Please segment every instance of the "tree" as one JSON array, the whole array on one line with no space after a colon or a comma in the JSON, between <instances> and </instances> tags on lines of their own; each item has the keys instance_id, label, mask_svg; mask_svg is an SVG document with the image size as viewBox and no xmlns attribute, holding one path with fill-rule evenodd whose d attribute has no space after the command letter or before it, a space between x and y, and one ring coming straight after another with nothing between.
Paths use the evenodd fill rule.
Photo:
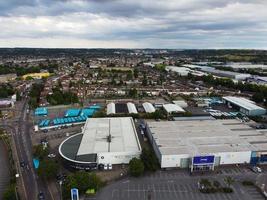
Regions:
<instances>
[{"instance_id":1,"label":"tree","mask_svg":"<svg viewBox=\"0 0 267 200\"><path fill-rule=\"evenodd\" d=\"M135 158L133 158L129 163L129 171L131 175L137 177L142 175L144 171L144 165L141 159Z\"/></svg>"},{"instance_id":2,"label":"tree","mask_svg":"<svg viewBox=\"0 0 267 200\"><path fill-rule=\"evenodd\" d=\"M143 161L145 169L149 171L156 171L158 168L158 161L153 151L147 148L145 148L142 150L141 159Z\"/></svg>"},{"instance_id":3,"label":"tree","mask_svg":"<svg viewBox=\"0 0 267 200\"><path fill-rule=\"evenodd\" d=\"M90 173L83 171L78 171L73 174L69 175L63 185L63 196L67 198L65 198L66 200L69 195L71 188L76 188L79 190L80 194L84 194L88 189L93 189L96 191L98 191L103 185L103 183L101 179L94 173ZM64 195L68 195L67 197Z\"/></svg>"},{"instance_id":4,"label":"tree","mask_svg":"<svg viewBox=\"0 0 267 200\"><path fill-rule=\"evenodd\" d=\"M16 199L16 194L15 185L10 185L4 193L3 196L3 200L16 200L17 198Z\"/></svg>"},{"instance_id":5,"label":"tree","mask_svg":"<svg viewBox=\"0 0 267 200\"><path fill-rule=\"evenodd\" d=\"M135 98L138 96L138 93L136 88L132 88L134 89L130 89L129 92L129 96Z\"/></svg>"},{"instance_id":6,"label":"tree","mask_svg":"<svg viewBox=\"0 0 267 200\"><path fill-rule=\"evenodd\" d=\"M138 79L136 78L138 78L138 74L139 72L137 68L135 68L134 71L134 78Z\"/></svg>"},{"instance_id":7,"label":"tree","mask_svg":"<svg viewBox=\"0 0 267 200\"><path fill-rule=\"evenodd\" d=\"M46 148L44 149L42 144L37 145L33 146L33 153L34 157L36 157L42 160L43 159L44 159L48 156L49 152L48 148Z\"/></svg>"},{"instance_id":8,"label":"tree","mask_svg":"<svg viewBox=\"0 0 267 200\"><path fill-rule=\"evenodd\" d=\"M225 182L228 186L229 188L235 181L232 177L228 176L227 177L226 176L224 180Z\"/></svg>"},{"instance_id":9,"label":"tree","mask_svg":"<svg viewBox=\"0 0 267 200\"><path fill-rule=\"evenodd\" d=\"M145 73L143 77L142 84L143 86L147 86L147 82L148 82L146 74Z\"/></svg>"},{"instance_id":10,"label":"tree","mask_svg":"<svg viewBox=\"0 0 267 200\"><path fill-rule=\"evenodd\" d=\"M41 160L40 163L39 167L37 171L38 175L43 178L48 179L50 179L56 176L58 172L59 168L59 164L57 163L53 160L49 160L45 159L46 160Z\"/></svg>"},{"instance_id":11,"label":"tree","mask_svg":"<svg viewBox=\"0 0 267 200\"><path fill-rule=\"evenodd\" d=\"M264 98L264 94L259 92L255 93L252 97L252 100L256 102L256 103L260 103L263 102Z\"/></svg>"}]
</instances>

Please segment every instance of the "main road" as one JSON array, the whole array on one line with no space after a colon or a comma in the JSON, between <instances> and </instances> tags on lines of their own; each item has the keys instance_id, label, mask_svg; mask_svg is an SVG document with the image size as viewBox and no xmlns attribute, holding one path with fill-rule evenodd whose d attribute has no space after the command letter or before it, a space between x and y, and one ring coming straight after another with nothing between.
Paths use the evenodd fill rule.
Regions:
<instances>
[{"instance_id":1,"label":"main road","mask_svg":"<svg viewBox=\"0 0 267 200\"><path fill-rule=\"evenodd\" d=\"M39 191L44 192L46 199L52 199L50 194L44 181L39 178L38 177L34 169L32 161L32 145L30 133L33 126L32 125L29 119L29 116L27 112L28 106L28 102L26 98L20 102L16 102L15 111L16 115L12 120L8 120L3 121L0 125L1 126L6 129L11 133L15 150L13 153L15 159L16 167L20 176L20 183L22 190L21 199L32 200L37 199ZM20 167L20 162L25 162L27 167Z\"/></svg>"}]
</instances>

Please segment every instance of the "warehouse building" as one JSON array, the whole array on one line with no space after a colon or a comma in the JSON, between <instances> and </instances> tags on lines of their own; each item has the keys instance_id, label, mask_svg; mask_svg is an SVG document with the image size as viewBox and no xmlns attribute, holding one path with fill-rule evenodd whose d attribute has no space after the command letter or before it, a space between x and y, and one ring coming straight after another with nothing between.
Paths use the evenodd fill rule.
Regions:
<instances>
[{"instance_id":1,"label":"warehouse building","mask_svg":"<svg viewBox=\"0 0 267 200\"><path fill-rule=\"evenodd\" d=\"M185 111L183 108L178 105L174 104L164 104L163 107L165 111L169 114L176 113L184 113Z\"/></svg>"},{"instance_id":2,"label":"warehouse building","mask_svg":"<svg viewBox=\"0 0 267 200\"><path fill-rule=\"evenodd\" d=\"M154 107L151 103L147 102L143 103L142 105L146 113L154 113L156 111Z\"/></svg>"},{"instance_id":3,"label":"warehouse building","mask_svg":"<svg viewBox=\"0 0 267 200\"><path fill-rule=\"evenodd\" d=\"M256 105L255 102L254 102L242 97L226 96L227 97L223 97L223 102L228 105L228 107L237 109L239 111L244 114L248 116L258 116L266 114L266 110L263 108Z\"/></svg>"},{"instance_id":4,"label":"warehouse building","mask_svg":"<svg viewBox=\"0 0 267 200\"><path fill-rule=\"evenodd\" d=\"M135 104L134 104L130 102L127 103L128 112L131 114L137 114L138 113L136 108Z\"/></svg>"},{"instance_id":5,"label":"warehouse building","mask_svg":"<svg viewBox=\"0 0 267 200\"><path fill-rule=\"evenodd\" d=\"M240 164L244 164L248 163L255 164L267 162L267 131L254 129L237 120L210 120L191 120L177 121L147 122L146 127L146 133L148 138L152 145L161 166L161 168L189 168L193 171L208 170L212 170L217 166L221 165Z\"/></svg>"},{"instance_id":6,"label":"warehouse building","mask_svg":"<svg viewBox=\"0 0 267 200\"><path fill-rule=\"evenodd\" d=\"M131 103L132 102L124 103L114 103L112 102L107 105L107 115L122 114L128 114L126 113L133 114L137 114L138 112L136 108L135 104Z\"/></svg>"},{"instance_id":7,"label":"warehouse building","mask_svg":"<svg viewBox=\"0 0 267 200\"><path fill-rule=\"evenodd\" d=\"M115 104L116 103L111 102L113 103L109 103L107 106L107 115L114 114L116 113Z\"/></svg>"},{"instance_id":8,"label":"warehouse building","mask_svg":"<svg viewBox=\"0 0 267 200\"><path fill-rule=\"evenodd\" d=\"M69 166L73 168L80 169L92 169L96 168L98 164L128 164L131 159L135 157L139 157L141 153L141 147L138 138L133 119L130 117L122 117L118 118L89 118L86 122L81 133L72 136L68 138L62 142L59 148L59 153L64 159L65 163Z\"/></svg>"}]
</instances>

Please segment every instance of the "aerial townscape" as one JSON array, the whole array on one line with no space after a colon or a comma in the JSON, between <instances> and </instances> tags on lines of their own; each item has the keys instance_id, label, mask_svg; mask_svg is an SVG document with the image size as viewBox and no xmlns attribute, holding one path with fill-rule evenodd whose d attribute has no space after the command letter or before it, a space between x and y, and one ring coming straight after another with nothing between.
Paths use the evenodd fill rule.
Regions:
<instances>
[{"instance_id":1,"label":"aerial townscape","mask_svg":"<svg viewBox=\"0 0 267 200\"><path fill-rule=\"evenodd\" d=\"M66 1L36 0L18 0L2 2L0 2L0 104L0 200L262 200L267 199L267 26L267 1L192 0L184 1L172 0L168 1L160 0L110 0L100 1L70 0Z\"/></svg>"}]
</instances>

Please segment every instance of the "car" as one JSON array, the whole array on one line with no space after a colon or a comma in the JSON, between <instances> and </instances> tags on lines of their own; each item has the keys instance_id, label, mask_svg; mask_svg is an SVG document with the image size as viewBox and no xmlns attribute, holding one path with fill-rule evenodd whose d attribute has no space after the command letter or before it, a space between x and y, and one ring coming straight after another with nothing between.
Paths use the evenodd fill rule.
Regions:
<instances>
[{"instance_id":1,"label":"car","mask_svg":"<svg viewBox=\"0 0 267 200\"><path fill-rule=\"evenodd\" d=\"M253 166L251 169L253 172L258 173L262 173L262 169L261 168L257 166Z\"/></svg>"},{"instance_id":2,"label":"car","mask_svg":"<svg viewBox=\"0 0 267 200\"><path fill-rule=\"evenodd\" d=\"M98 169L100 170L104 170L104 164L98 164Z\"/></svg>"},{"instance_id":3,"label":"car","mask_svg":"<svg viewBox=\"0 0 267 200\"><path fill-rule=\"evenodd\" d=\"M45 196L43 192L39 192L38 197L39 200L44 200L45 198Z\"/></svg>"},{"instance_id":4,"label":"car","mask_svg":"<svg viewBox=\"0 0 267 200\"><path fill-rule=\"evenodd\" d=\"M104 170L108 170L108 165L106 164L104 164Z\"/></svg>"},{"instance_id":5,"label":"car","mask_svg":"<svg viewBox=\"0 0 267 200\"><path fill-rule=\"evenodd\" d=\"M112 170L112 164L110 162L108 165L108 169L111 170Z\"/></svg>"},{"instance_id":6,"label":"car","mask_svg":"<svg viewBox=\"0 0 267 200\"><path fill-rule=\"evenodd\" d=\"M52 153L47 156L50 158L55 158L56 156L56 155Z\"/></svg>"},{"instance_id":7,"label":"car","mask_svg":"<svg viewBox=\"0 0 267 200\"><path fill-rule=\"evenodd\" d=\"M24 168L26 164L25 161L21 161L20 164L21 167Z\"/></svg>"}]
</instances>

